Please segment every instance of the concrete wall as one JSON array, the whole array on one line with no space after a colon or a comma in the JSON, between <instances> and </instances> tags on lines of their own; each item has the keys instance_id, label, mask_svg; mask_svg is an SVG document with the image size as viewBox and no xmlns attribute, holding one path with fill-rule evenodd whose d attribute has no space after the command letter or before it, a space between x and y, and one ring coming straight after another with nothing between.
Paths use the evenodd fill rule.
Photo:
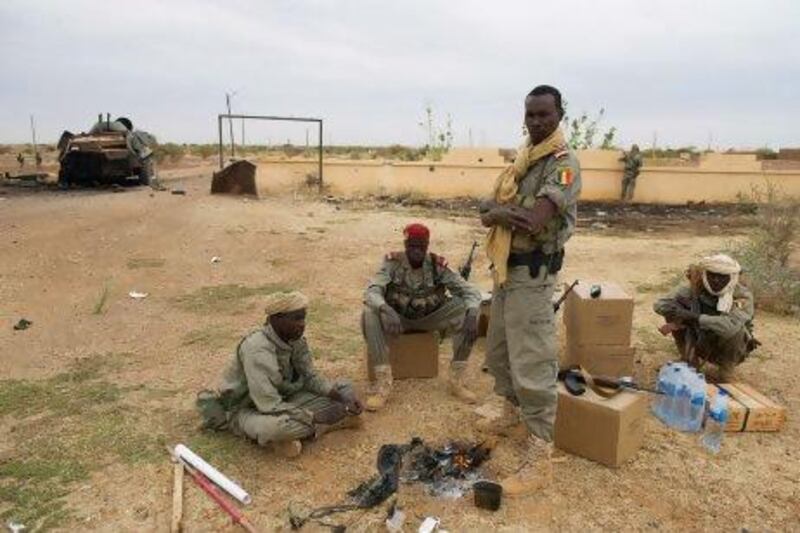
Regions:
<instances>
[{"instance_id":1,"label":"concrete wall","mask_svg":"<svg viewBox=\"0 0 800 533\"><path fill-rule=\"evenodd\" d=\"M324 180L331 193L337 195L390 194L415 193L432 197L485 196L490 193L495 179L506 165L483 163L476 165L441 162L349 161L327 160L324 166ZM753 156L710 154L696 165L676 167L644 166L638 180L634 202L681 204L688 202L735 202L739 194L748 194L754 186L762 186L769 180L789 194L800 197L800 170L763 170L760 162ZM579 153L583 179L583 199L601 201L616 200L620 194L622 169L619 152L595 150L587 150ZM298 159L292 160L259 160L257 178L260 192L267 194L304 187L307 174L316 175L317 166L315 161Z\"/></svg>"}]
</instances>

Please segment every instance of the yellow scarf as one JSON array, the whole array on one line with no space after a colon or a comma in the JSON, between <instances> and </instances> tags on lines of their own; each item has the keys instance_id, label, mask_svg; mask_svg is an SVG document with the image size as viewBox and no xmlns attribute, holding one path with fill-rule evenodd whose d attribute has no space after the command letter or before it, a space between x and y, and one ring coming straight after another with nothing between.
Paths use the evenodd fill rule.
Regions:
<instances>
[{"instance_id":1,"label":"yellow scarf","mask_svg":"<svg viewBox=\"0 0 800 533\"><path fill-rule=\"evenodd\" d=\"M519 181L526 175L531 166L544 157L559 151L565 150L567 146L561 129L557 128L551 135L538 144L532 145L529 135L518 150L514 162L501 172L496 181L494 188L494 198L497 203L502 204L513 202L517 194ZM507 263L511 248L512 231L504 226L496 225L490 229L487 239L487 254L493 265L495 282L502 285L507 279Z\"/></svg>"}]
</instances>

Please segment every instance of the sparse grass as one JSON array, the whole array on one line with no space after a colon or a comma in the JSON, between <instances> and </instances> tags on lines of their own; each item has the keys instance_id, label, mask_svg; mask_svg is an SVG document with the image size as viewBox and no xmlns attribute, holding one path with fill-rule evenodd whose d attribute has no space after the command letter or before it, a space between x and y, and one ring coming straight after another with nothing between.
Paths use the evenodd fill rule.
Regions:
<instances>
[{"instance_id":1,"label":"sparse grass","mask_svg":"<svg viewBox=\"0 0 800 533\"><path fill-rule=\"evenodd\" d=\"M211 325L206 327L193 330L183 336L182 346L202 348L209 351L212 351L232 346L237 337L237 332L230 328L223 326Z\"/></svg>"},{"instance_id":2,"label":"sparse grass","mask_svg":"<svg viewBox=\"0 0 800 533\"><path fill-rule=\"evenodd\" d=\"M648 355L657 352L663 352L670 353L674 348L674 344L671 336L662 336L655 326L636 327L636 339L641 342L645 351Z\"/></svg>"},{"instance_id":3,"label":"sparse grass","mask_svg":"<svg viewBox=\"0 0 800 533\"><path fill-rule=\"evenodd\" d=\"M238 284L229 284L203 287L191 293L173 298L172 303L181 310L201 314L224 313L234 313L241 311L243 302L252 297L269 294L274 292L292 290L288 285L277 283L272 283L254 287L250 287Z\"/></svg>"},{"instance_id":4,"label":"sparse grass","mask_svg":"<svg viewBox=\"0 0 800 533\"><path fill-rule=\"evenodd\" d=\"M93 308L92 315L100 315L104 313L105 309L105 305L107 301L109 293L109 289L108 285L104 285L100 295L98 299Z\"/></svg>"},{"instance_id":5,"label":"sparse grass","mask_svg":"<svg viewBox=\"0 0 800 533\"><path fill-rule=\"evenodd\" d=\"M165 260L161 258L132 258L127 261L127 269L153 268L159 268L165 266Z\"/></svg>"},{"instance_id":6,"label":"sparse grass","mask_svg":"<svg viewBox=\"0 0 800 533\"><path fill-rule=\"evenodd\" d=\"M71 518L71 512L66 506L64 499L70 492L70 484L87 479L91 472L115 462L138 464L157 460L167 438L153 427L153 414L122 403L126 389L103 379L103 373L115 367L122 358L122 353L84 358L74 363L67 371L40 381L0 380L0 417L13 416L13 420L2 420L3 424L13 424L14 449L21 452L0 461L0 519L25 523L30 530L44 530L57 527L64 528Z\"/></svg>"},{"instance_id":7,"label":"sparse grass","mask_svg":"<svg viewBox=\"0 0 800 533\"><path fill-rule=\"evenodd\" d=\"M253 448L252 444L246 440L236 436L228 432L199 432L190 437L186 443L186 446L212 464L216 465L218 469L225 470L226 466L234 465L241 462L241 456Z\"/></svg>"}]
</instances>

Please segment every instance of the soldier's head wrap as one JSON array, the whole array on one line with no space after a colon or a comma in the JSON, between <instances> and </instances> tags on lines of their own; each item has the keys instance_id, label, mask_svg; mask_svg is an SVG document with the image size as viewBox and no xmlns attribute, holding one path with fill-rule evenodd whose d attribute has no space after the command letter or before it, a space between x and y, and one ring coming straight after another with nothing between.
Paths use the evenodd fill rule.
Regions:
<instances>
[{"instance_id":1,"label":"soldier's head wrap","mask_svg":"<svg viewBox=\"0 0 800 533\"><path fill-rule=\"evenodd\" d=\"M291 292L279 292L268 295L265 302L265 312L267 316L283 313L288 313L307 308L309 301L305 295L298 291Z\"/></svg>"},{"instance_id":2,"label":"soldier's head wrap","mask_svg":"<svg viewBox=\"0 0 800 533\"><path fill-rule=\"evenodd\" d=\"M717 310L724 313L729 312L733 304L733 294L738 282L741 267L738 262L729 256L724 254L717 254L702 259L699 266L702 268L702 279L705 289L710 293L718 297ZM730 276L729 282L721 290L717 291L712 290L708 281L707 276L708 272Z\"/></svg>"},{"instance_id":3,"label":"soldier's head wrap","mask_svg":"<svg viewBox=\"0 0 800 533\"><path fill-rule=\"evenodd\" d=\"M405 241L418 241L429 242L430 236L430 231L426 226L420 223L412 223L405 227L403 233Z\"/></svg>"}]
</instances>

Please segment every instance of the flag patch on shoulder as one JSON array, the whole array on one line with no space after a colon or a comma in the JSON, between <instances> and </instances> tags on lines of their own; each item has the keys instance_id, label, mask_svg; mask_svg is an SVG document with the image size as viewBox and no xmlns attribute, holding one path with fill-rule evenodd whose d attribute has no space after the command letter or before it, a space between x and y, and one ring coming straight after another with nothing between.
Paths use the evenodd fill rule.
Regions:
<instances>
[{"instance_id":1,"label":"flag patch on shoulder","mask_svg":"<svg viewBox=\"0 0 800 533\"><path fill-rule=\"evenodd\" d=\"M559 170L559 174L560 184L563 186L567 186L571 185L574 179L574 174L572 169L568 167L564 167Z\"/></svg>"}]
</instances>

